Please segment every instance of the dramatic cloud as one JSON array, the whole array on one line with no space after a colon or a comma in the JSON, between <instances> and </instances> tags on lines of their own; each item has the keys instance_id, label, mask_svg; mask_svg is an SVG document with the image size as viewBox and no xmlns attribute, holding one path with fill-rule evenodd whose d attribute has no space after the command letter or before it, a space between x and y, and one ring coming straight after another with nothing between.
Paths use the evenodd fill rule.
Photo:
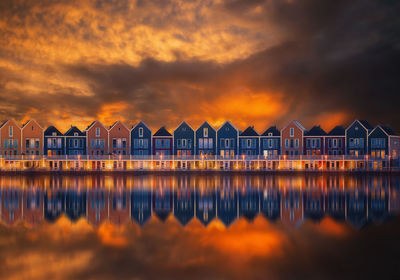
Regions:
<instances>
[{"instance_id":1,"label":"dramatic cloud","mask_svg":"<svg viewBox=\"0 0 400 280\"><path fill-rule=\"evenodd\" d=\"M291 119L298 119L308 127L318 123L328 130L337 124L347 124L355 118L369 119L373 124L388 123L400 131L398 107L400 100L397 68L400 62L399 16L400 5L399 1L360 0L332 1L304 0L284 1L280 0L158 1L20 1L0 2L0 116L4 119L12 117L21 122L33 116L44 125L54 124L65 130L72 123L84 128L95 118L109 125L119 118L130 125L142 119L155 129L164 124L173 129L184 119L196 126L206 119L217 126L227 119L231 120L241 129L253 124L260 133L269 125L276 124L282 126Z\"/></svg>"}]
</instances>

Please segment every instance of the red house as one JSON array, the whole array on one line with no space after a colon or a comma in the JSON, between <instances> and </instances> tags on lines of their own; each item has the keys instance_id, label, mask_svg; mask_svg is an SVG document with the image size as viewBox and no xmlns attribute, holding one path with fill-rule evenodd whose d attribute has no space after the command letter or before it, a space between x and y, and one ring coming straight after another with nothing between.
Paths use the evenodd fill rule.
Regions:
<instances>
[{"instance_id":1,"label":"red house","mask_svg":"<svg viewBox=\"0 0 400 280\"><path fill-rule=\"evenodd\" d=\"M298 121L291 121L282 129L281 130L281 140L282 150L281 148L282 155L294 156L295 155L301 155L303 152L303 140L304 134L306 130Z\"/></svg>"}]
</instances>

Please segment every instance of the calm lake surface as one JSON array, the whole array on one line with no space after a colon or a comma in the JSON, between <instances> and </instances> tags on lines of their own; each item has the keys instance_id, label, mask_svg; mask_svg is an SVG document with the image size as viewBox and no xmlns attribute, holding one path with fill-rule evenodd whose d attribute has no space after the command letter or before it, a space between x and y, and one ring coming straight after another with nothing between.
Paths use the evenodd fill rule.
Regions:
<instances>
[{"instance_id":1,"label":"calm lake surface","mask_svg":"<svg viewBox=\"0 0 400 280\"><path fill-rule=\"evenodd\" d=\"M0 279L7 279L327 279L347 278L366 279L398 279L400 270L400 176L388 175L331 175L327 174L257 175L217 174L137 175L115 175L72 176L68 175L0 176Z\"/></svg>"}]
</instances>

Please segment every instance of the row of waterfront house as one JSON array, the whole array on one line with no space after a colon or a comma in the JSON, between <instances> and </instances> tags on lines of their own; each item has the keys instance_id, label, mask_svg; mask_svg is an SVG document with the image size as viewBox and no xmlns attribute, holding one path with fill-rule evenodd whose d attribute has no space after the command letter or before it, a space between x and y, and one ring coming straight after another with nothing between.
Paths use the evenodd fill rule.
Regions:
<instances>
[{"instance_id":1,"label":"row of waterfront house","mask_svg":"<svg viewBox=\"0 0 400 280\"><path fill-rule=\"evenodd\" d=\"M308 130L299 121L291 121L280 130L275 126L270 127L260 134L251 125L243 131L238 130L231 122L227 121L217 129L205 122L195 130L184 120L172 133L163 126L154 133L144 122L140 122L130 129L122 122L118 121L108 128L99 121L94 121L83 132L73 125L67 132L61 133L54 125L44 129L34 120L30 120L21 127L12 119L4 122L0 127L0 153L3 158L13 158L26 155L43 155L47 157L68 156L88 156L93 158L112 155L119 157L127 156L141 158L153 156L167 158L173 155L176 158L189 158L196 156L203 158L210 158L215 155L221 158L233 158L237 157L273 159L280 157L289 158L299 156L338 156L347 155L355 157L363 157L368 156L375 159L395 159L399 157L400 151L400 137L388 126L379 125L375 127L371 126L367 121L356 120L347 127L337 126L327 133L319 126L315 126Z\"/></svg>"}]
</instances>

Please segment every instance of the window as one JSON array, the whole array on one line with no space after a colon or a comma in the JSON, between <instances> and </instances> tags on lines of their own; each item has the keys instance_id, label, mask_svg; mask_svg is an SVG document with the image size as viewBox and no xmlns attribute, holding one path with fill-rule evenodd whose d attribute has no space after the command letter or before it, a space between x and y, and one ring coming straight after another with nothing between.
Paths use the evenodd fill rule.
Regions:
<instances>
[{"instance_id":1,"label":"window","mask_svg":"<svg viewBox=\"0 0 400 280\"><path fill-rule=\"evenodd\" d=\"M143 129L141 126L139 129L139 137L143 137Z\"/></svg>"},{"instance_id":2,"label":"window","mask_svg":"<svg viewBox=\"0 0 400 280\"><path fill-rule=\"evenodd\" d=\"M123 138L122 141L122 148L126 148L127 146L127 142L126 138Z\"/></svg>"},{"instance_id":3,"label":"window","mask_svg":"<svg viewBox=\"0 0 400 280\"><path fill-rule=\"evenodd\" d=\"M294 137L294 128L290 128L290 137Z\"/></svg>"},{"instance_id":4,"label":"window","mask_svg":"<svg viewBox=\"0 0 400 280\"><path fill-rule=\"evenodd\" d=\"M13 137L13 128L11 125L9 128L9 137Z\"/></svg>"},{"instance_id":5,"label":"window","mask_svg":"<svg viewBox=\"0 0 400 280\"><path fill-rule=\"evenodd\" d=\"M78 136L78 133L76 132L75 131L73 135L75 136Z\"/></svg>"},{"instance_id":6,"label":"window","mask_svg":"<svg viewBox=\"0 0 400 280\"><path fill-rule=\"evenodd\" d=\"M8 148L8 142L6 138L4 141L4 148Z\"/></svg>"},{"instance_id":7,"label":"window","mask_svg":"<svg viewBox=\"0 0 400 280\"><path fill-rule=\"evenodd\" d=\"M272 136L272 132L270 132L269 131L268 136Z\"/></svg>"},{"instance_id":8,"label":"window","mask_svg":"<svg viewBox=\"0 0 400 280\"><path fill-rule=\"evenodd\" d=\"M208 138L208 128L203 128L203 136L206 138Z\"/></svg>"},{"instance_id":9,"label":"window","mask_svg":"<svg viewBox=\"0 0 400 280\"><path fill-rule=\"evenodd\" d=\"M225 139L225 148L229 148L230 147L229 143L229 139Z\"/></svg>"},{"instance_id":10,"label":"window","mask_svg":"<svg viewBox=\"0 0 400 280\"><path fill-rule=\"evenodd\" d=\"M74 142L74 148L78 148L78 140L76 139L75 138L73 144Z\"/></svg>"},{"instance_id":11,"label":"window","mask_svg":"<svg viewBox=\"0 0 400 280\"><path fill-rule=\"evenodd\" d=\"M204 142L203 138L200 138L199 141L199 149L202 149L203 148L203 144Z\"/></svg>"},{"instance_id":12,"label":"window","mask_svg":"<svg viewBox=\"0 0 400 280\"><path fill-rule=\"evenodd\" d=\"M299 146L299 139L295 139L295 147L298 148Z\"/></svg>"},{"instance_id":13,"label":"window","mask_svg":"<svg viewBox=\"0 0 400 280\"><path fill-rule=\"evenodd\" d=\"M187 147L187 140L186 139L182 139L182 147L185 148Z\"/></svg>"},{"instance_id":14,"label":"window","mask_svg":"<svg viewBox=\"0 0 400 280\"><path fill-rule=\"evenodd\" d=\"M251 148L251 139L247 139L247 148Z\"/></svg>"},{"instance_id":15,"label":"window","mask_svg":"<svg viewBox=\"0 0 400 280\"><path fill-rule=\"evenodd\" d=\"M213 148L213 138L209 138L208 141L208 148L211 149Z\"/></svg>"},{"instance_id":16,"label":"window","mask_svg":"<svg viewBox=\"0 0 400 280\"><path fill-rule=\"evenodd\" d=\"M52 136L57 136L57 133L56 132L52 132Z\"/></svg>"},{"instance_id":17,"label":"window","mask_svg":"<svg viewBox=\"0 0 400 280\"><path fill-rule=\"evenodd\" d=\"M289 148L289 139L285 139L285 148Z\"/></svg>"},{"instance_id":18,"label":"window","mask_svg":"<svg viewBox=\"0 0 400 280\"><path fill-rule=\"evenodd\" d=\"M27 148L31 147L30 146L30 139L26 139L25 146Z\"/></svg>"},{"instance_id":19,"label":"window","mask_svg":"<svg viewBox=\"0 0 400 280\"><path fill-rule=\"evenodd\" d=\"M115 148L117 147L117 139L113 138L112 141L112 147Z\"/></svg>"},{"instance_id":20,"label":"window","mask_svg":"<svg viewBox=\"0 0 400 280\"><path fill-rule=\"evenodd\" d=\"M35 148L38 149L39 149L40 145L39 143L39 139L35 139Z\"/></svg>"},{"instance_id":21,"label":"window","mask_svg":"<svg viewBox=\"0 0 400 280\"><path fill-rule=\"evenodd\" d=\"M96 129L96 137L100 137L100 129L98 126Z\"/></svg>"}]
</instances>

